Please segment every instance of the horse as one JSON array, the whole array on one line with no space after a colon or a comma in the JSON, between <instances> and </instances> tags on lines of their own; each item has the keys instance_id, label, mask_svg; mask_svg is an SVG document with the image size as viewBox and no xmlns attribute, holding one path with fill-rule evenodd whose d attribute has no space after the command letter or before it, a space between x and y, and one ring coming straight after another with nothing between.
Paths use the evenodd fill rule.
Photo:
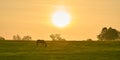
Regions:
<instances>
[{"instance_id":1,"label":"horse","mask_svg":"<svg viewBox=\"0 0 120 60\"><path fill-rule=\"evenodd\" d=\"M40 46L38 45L40 44L45 47L47 47L47 43L43 40L37 40L36 42L36 46Z\"/></svg>"}]
</instances>

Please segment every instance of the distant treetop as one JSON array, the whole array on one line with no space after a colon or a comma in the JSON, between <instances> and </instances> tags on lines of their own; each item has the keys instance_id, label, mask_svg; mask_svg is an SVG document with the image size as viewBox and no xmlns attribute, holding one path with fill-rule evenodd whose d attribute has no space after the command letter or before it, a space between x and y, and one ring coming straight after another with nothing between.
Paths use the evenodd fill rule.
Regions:
<instances>
[{"instance_id":1,"label":"distant treetop","mask_svg":"<svg viewBox=\"0 0 120 60\"><path fill-rule=\"evenodd\" d=\"M119 40L120 38L120 32L117 30L111 27L107 28L108 27L104 27L101 32L97 37L99 40Z\"/></svg>"}]
</instances>

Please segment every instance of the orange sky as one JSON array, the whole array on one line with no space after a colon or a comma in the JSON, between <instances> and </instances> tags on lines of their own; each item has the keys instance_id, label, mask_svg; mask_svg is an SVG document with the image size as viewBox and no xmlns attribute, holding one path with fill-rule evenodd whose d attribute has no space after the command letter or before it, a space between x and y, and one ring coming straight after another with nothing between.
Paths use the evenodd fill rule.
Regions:
<instances>
[{"instance_id":1,"label":"orange sky","mask_svg":"<svg viewBox=\"0 0 120 60\"><path fill-rule=\"evenodd\" d=\"M98 35L103 27L110 27L110 26L119 30L120 30L120 0L18 0L20 1L14 0L0 0L0 36L3 36L8 39L12 39L12 36L18 34L22 37L25 35L29 35L33 37L33 39L50 39L49 36L49 34L54 33L59 33L65 38L69 40L81 40L89 38L96 39L96 35ZM67 10L71 16L72 20L71 24L66 27L61 29L54 26L51 22L51 15L57 10L56 6L59 5L66 6L67 8Z\"/></svg>"}]
</instances>

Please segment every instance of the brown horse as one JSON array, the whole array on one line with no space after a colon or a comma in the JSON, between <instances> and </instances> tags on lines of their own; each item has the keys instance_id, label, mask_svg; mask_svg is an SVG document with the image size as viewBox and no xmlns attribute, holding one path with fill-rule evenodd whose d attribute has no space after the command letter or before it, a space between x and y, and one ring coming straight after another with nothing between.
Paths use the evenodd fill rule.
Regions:
<instances>
[{"instance_id":1,"label":"brown horse","mask_svg":"<svg viewBox=\"0 0 120 60\"><path fill-rule=\"evenodd\" d=\"M39 44L45 47L47 47L47 43L43 40L37 40L36 42L36 46L39 46Z\"/></svg>"}]
</instances>

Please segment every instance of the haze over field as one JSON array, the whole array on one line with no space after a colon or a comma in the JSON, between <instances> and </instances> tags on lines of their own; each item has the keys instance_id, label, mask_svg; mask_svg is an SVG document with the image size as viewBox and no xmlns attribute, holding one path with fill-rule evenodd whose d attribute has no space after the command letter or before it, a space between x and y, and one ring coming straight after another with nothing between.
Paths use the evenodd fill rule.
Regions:
<instances>
[{"instance_id":1,"label":"haze over field","mask_svg":"<svg viewBox=\"0 0 120 60\"><path fill-rule=\"evenodd\" d=\"M69 40L81 40L89 38L96 39L96 35L98 35L103 27L112 27L117 29L120 30L120 0L18 0L0 0L0 36L3 36L8 39L12 39L12 36L16 34L19 34L20 36L29 35L33 37L33 39L39 39L37 38L46 39L50 39L49 36L50 34L55 33L59 33L65 38ZM68 19L68 22L66 22L65 26L61 28L54 24L53 25L52 19L57 19L52 17L56 12L59 13L59 11L65 12L64 17L69 17L64 19ZM57 18L61 15L56 15L57 17ZM57 24L61 24L59 23L57 22ZM69 24L66 23L70 22L69 23ZM63 17L62 18L64 21Z\"/></svg>"}]
</instances>

